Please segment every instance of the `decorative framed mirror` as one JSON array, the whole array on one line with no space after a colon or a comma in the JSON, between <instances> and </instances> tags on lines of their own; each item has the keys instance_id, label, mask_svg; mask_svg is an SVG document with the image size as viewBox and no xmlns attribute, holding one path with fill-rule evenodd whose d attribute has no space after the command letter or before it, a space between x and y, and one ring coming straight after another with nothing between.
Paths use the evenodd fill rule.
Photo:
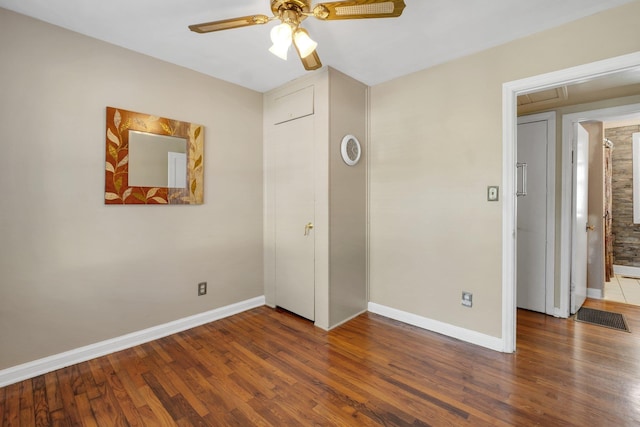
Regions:
<instances>
[{"instance_id":1,"label":"decorative framed mirror","mask_svg":"<svg viewBox=\"0 0 640 427\"><path fill-rule=\"evenodd\" d=\"M107 106L106 121L105 204L203 204L204 177L203 152L204 129L201 125L119 109Z\"/></svg>"}]
</instances>

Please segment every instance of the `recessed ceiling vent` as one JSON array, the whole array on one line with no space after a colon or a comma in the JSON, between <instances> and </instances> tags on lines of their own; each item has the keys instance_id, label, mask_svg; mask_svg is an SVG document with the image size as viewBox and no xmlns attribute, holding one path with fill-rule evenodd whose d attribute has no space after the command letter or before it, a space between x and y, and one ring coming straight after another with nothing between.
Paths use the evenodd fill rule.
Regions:
<instances>
[{"instance_id":1,"label":"recessed ceiling vent","mask_svg":"<svg viewBox=\"0 0 640 427\"><path fill-rule=\"evenodd\" d=\"M545 90L533 93L521 95L517 97L518 106L537 106L566 100L568 97L568 91L567 86L563 86L557 88Z\"/></svg>"}]
</instances>

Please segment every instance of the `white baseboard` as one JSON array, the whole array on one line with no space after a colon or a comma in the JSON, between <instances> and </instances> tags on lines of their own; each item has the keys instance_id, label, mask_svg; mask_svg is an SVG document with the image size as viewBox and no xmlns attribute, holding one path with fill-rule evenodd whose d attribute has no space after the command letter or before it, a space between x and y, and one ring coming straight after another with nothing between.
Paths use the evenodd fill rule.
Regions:
<instances>
[{"instance_id":1,"label":"white baseboard","mask_svg":"<svg viewBox=\"0 0 640 427\"><path fill-rule=\"evenodd\" d=\"M321 327L321 329L330 330L331 330L346 323L362 314L367 312L368 310L366 309L356 313L349 317L333 325L329 326L329 328L327 329Z\"/></svg>"},{"instance_id":2,"label":"white baseboard","mask_svg":"<svg viewBox=\"0 0 640 427\"><path fill-rule=\"evenodd\" d=\"M602 299L603 297L603 293L602 289L587 288L587 297L589 298L598 299Z\"/></svg>"},{"instance_id":3,"label":"white baseboard","mask_svg":"<svg viewBox=\"0 0 640 427\"><path fill-rule=\"evenodd\" d=\"M248 310L265 305L265 297L261 296L223 307L177 320L153 327L61 353L9 368L0 371L0 388L5 386L59 369L125 349L208 323Z\"/></svg>"},{"instance_id":4,"label":"white baseboard","mask_svg":"<svg viewBox=\"0 0 640 427\"><path fill-rule=\"evenodd\" d=\"M640 278L640 267L626 266L614 265L614 274L631 277L636 278Z\"/></svg>"},{"instance_id":5,"label":"white baseboard","mask_svg":"<svg viewBox=\"0 0 640 427\"><path fill-rule=\"evenodd\" d=\"M369 301L368 308L370 312L409 324L447 336L497 351L504 352L505 345L502 339L484 334L438 321L381 305Z\"/></svg>"}]
</instances>

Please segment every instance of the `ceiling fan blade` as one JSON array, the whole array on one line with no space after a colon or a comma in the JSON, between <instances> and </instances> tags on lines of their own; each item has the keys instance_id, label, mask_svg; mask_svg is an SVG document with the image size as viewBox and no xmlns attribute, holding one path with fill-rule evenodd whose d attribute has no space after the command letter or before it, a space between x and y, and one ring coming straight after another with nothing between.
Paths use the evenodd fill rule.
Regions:
<instances>
[{"instance_id":1,"label":"ceiling fan blade","mask_svg":"<svg viewBox=\"0 0 640 427\"><path fill-rule=\"evenodd\" d=\"M269 22L270 18L265 15L253 15L249 16L235 18L198 24L190 25L189 30L199 33L206 33L230 29L263 24Z\"/></svg>"},{"instance_id":2,"label":"ceiling fan blade","mask_svg":"<svg viewBox=\"0 0 640 427\"><path fill-rule=\"evenodd\" d=\"M310 54L304 58L301 57L301 61L305 69L306 70L310 71L318 69L322 67L322 64L320 60L316 50L315 50ZM296 49L297 51L297 46Z\"/></svg>"},{"instance_id":3,"label":"ceiling fan blade","mask_svg":"<svg viewBox=\"0 0 640 427\"><path fill-rule=\"evenodd\" d=\"M406 6L404 0L352 0L350 1L342 1L326 3L320 3L315 6L313 10L313 15L317 18L324 20L355 19L374 18L382 18L399 17Z\"/></svg>"}]
</instances>

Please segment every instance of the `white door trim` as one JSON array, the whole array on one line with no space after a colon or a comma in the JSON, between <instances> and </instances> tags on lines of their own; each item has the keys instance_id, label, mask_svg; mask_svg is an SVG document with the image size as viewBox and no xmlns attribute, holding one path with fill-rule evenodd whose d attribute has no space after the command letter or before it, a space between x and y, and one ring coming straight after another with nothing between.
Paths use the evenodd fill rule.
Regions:
<instances>
[{"instance_id":1,"label":"white door trim","mask_svg":"<svg viewBox=\"0 0 640 427\"><path fill-rule=\"evenodd\" d=\"M555 183L556 145L556 113L553 111L517 117L517 124L523 124L543 121L547 121L547 154L546 181L547 189L546 204L547 208L546 213L546 240L545 273L545 313L551 315L555 315L554 304L555 288L554 284L555 272ZM517 208L515 220L517 225Z\"/></svg>"},{"instance_id":2,"label":"white door trim","mask_svg":"<svg viewBox=\"0 0 640 427\"><path fill-rule=\"evenodd\" d=\"M503 150L503 180L502 275L502 336L504 352L514 352L516 348L516 270L515 266L516 258L516 216L515 183L516 143L517 120L516 97L520 94L528 93L577 82L581 80L604 76L620 71L640 66L640 52L634 53L527 78L509 82L503 84L502 96ZM560 256L564 255L563 248Z\"/></svg>"},{"instance_id":3,"label":"white door trim","mask_svg":"<svg viewBox=\"0 0 640 427\"><path fill-rule=\"evenodd\" d=\"M572 192L572 178L574 170L574 166L571 161L572 156L574 133L574 125L583 121L596 120L600 121L613 120L623 120L630 115L636 116L640 111L640 103L581 112L564 115L562 121L562 182L561 205L561 252L560 275L560 286L559 317L570 317L570 309L571 249L573 223L572 206L573 197Z\"/></svg>"}]
</instances>

